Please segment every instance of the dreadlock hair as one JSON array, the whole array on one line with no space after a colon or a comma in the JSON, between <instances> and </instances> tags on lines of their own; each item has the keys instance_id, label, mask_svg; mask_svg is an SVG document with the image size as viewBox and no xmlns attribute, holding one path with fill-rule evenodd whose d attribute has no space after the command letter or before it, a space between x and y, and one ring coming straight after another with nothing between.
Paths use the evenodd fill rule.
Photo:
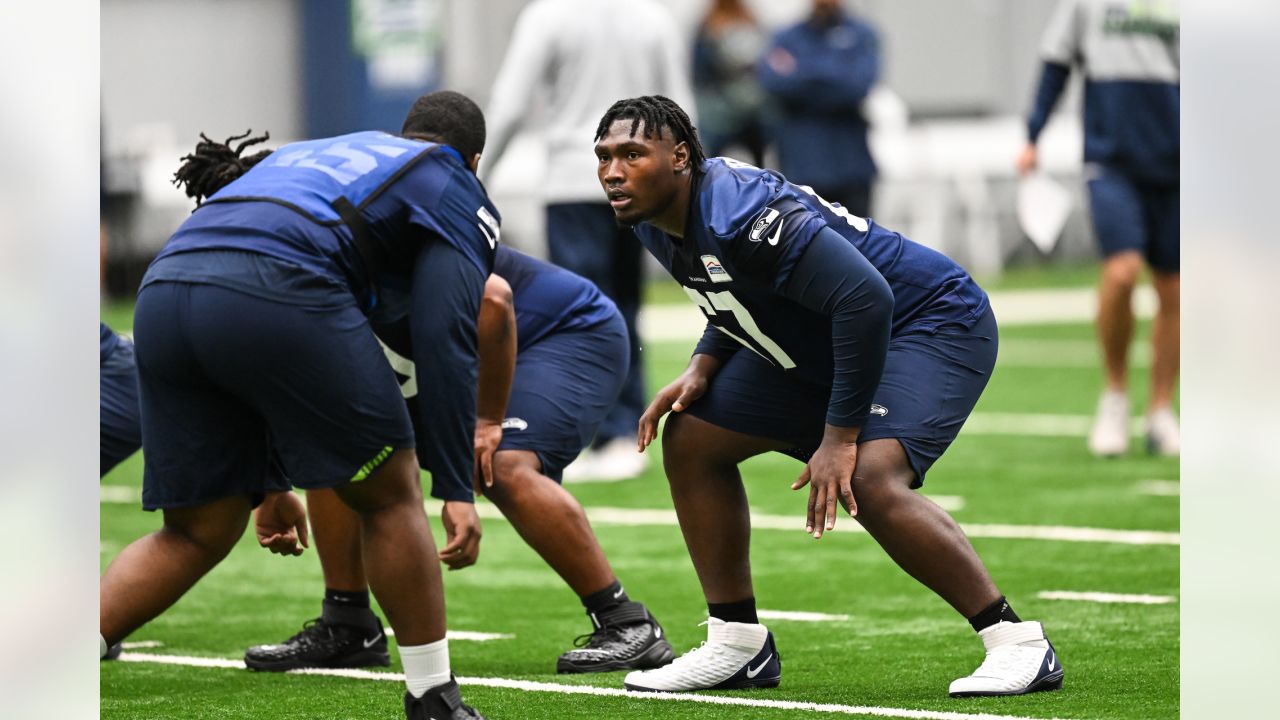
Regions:
<instances>
[{"instance_id":1,"label":"dreadlock hair","mask_svg":"<svg viewBox=\"0 0 1280 720\"><path fill-rule=\"evenodd\" d=\"M194 152L181 158L183 164L175 173L172 181L175 186L182 187L186 195L196 200L197 207L207 198L242 175L273 151L264 149L248 157L242 157L242 153L246 148L269 140L269 132L264 132L261 136L249 137L253 131L249 130L243 134L230 137L223 143L211 141L204 133L199 134L201 139ZM231 144L239 140L244 140L232 149Z\"/></svg>"},{"instance_id":2,"label":"dreadlock hair","mask_svg":"<svg viewBox=\"0 0 1280 720\"><path fill-rule=\"evenodd\" d=\"M417 99L407 114L401 133L406 136L414 136L448 145L458 151L468 163L483 150L486 138L485 118L479 106L463 94L453 91L443 90L426 94Z\"/></svg>"},{"instance_id":3,"label":"dreadlock hair","mask_svg":"<svg viewBox=\"0 0 1280 720\"><path fill-rule=\"evenodd\" d=\"M659 138L663 137L663 126L670 129L676 142L685 142L689 147L692 165L696 170L706 158L697 133L688 115L676 102L662 95L651 95L617 101L609 108L601 119L595 134L594 141L598 141L606 134L613 123L618 120L632 119L630 134L633 138L641 129L645 138L655 135Z\"/></svg>"}]
</instances>

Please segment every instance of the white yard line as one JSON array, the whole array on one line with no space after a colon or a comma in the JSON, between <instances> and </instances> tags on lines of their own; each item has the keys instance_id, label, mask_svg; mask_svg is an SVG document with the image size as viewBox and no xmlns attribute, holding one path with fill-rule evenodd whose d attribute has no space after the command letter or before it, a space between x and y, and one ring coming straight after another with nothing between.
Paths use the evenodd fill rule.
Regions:
<instances>
[{"instance_id":1,"label":"white yard line","mask_svg":"<svg viewBox=\"0 0 1280 720\"><path fill-rule=\"evenodd\" d=\"M1097 302L1094 288L1048 288L1050 289L1000 291L989 294L998 323L1005 327L1034 324L1089 323L1094 322ZM640 336L647 342L695 340L701 336L706 324L705 316L691 303L648 304L640 310L638 319ZM1152 317L1157 304L1155 293L1150 286L1142 286L1135 291L1134 304L1136 316L1144 319Z\"/></svg>"},{"instance_id":2,"label":"white yard line","mask_svg":"<svg viewBox=\"0 0 1280 720\"><path fill-rule=\"evenodd\" d=\"M500 640L514 639L516 635L501 633L490 633L480 632L447 630L446 637L448 640L459 641L465 641L486 642ZM395 637L394 630L388 627L383 630L387 637Z\"/></svg>"},{"instance_id":3,"label":"white yard line","mask_svg":"<svg viewBox=\"0 0 1280 720\"><path fill-rule=\"evenodd\" d=\"M1074 542L1095 542L1134 545L1180 545L1180 534L1176 532L1113 529L1067 526L1016 525L1003 524L961 524L969 538L1022 539ZM678 526L675 510L647 509L596 506L586 508L589 519L593 524L625 526ZM803 515L776 515L753 513L750 521L754 529L803 532ZM137 491L132 488L117 486L103 486L103 502L137 502ZM486 502L477 503L478 514L484 519L505 520L495 506ZM861 525L848 518L837 524L836 533L848 532L863 533ZM106 500L106 496L125 496L125 490L135 493L127 500Z\"/></svg>"},{"instance_id":4,"label":"white yard line","mask_svg":"<svg viewBox=\"0 0 1280 720\"><path fill-rule=\"evenodd\" d=\"M165 644L159 641L151 640L143 640L145 641L125 642L122 643L122 648L125 650L144 649L157 648L161 647Z\"/></svg>"},{"instance_id":5,"label":"white yard line","mask_svg":"<svg viewBox=\"0 0 1280 720\"><path fill-rule=\"evenodd\" d=\"M1061 600L1103 603L1142 604L1152 605L1173 603L1177 600L1172 596L1141 594L1120 594L1097 592L1054 591L1044 591L1036 593L1038 598L1050 600Z\"/></svg>"},{"instance_id":6,"label":"white yard line","mask_svg":"<svg viewBox=\"0 0 1280 720\"><path fill-rule=\"evenodd\" d=\"M1019 716L922 710L764 699L753 697L731 697L685 693L644 693L627 691L622 689L487 677L457 677L459 685L563 694L601 696L673 702L688 702L718 705L895 718L910 718L916 720L1036 720ZM245 669L243 660L134 653L123 653L119 660L125 662L143 662L204 668ZM403 683L403 674L352 669L308 669L291 671L290 674L315 675Z\"/></svg>"},{"instance_id":7,"label":"white yard line","mask_svg":"<svg viewBox=\"0 0 1280 720\"><path fill-rule=\"evenodd\" d=\"M1173 480L1144 480L1137 484L1137 492L1141 494L1155 496L1176 497L1180 497L1180 485L1179 481Z\"/></svg>"},{"instance_id":8,"label":"white yard line","mask_svg":"<svg viewBox=\"0 0 1280 720\"><path fill-rule=\"evenodd\" d=\"M759 619L802 622L844 622L849 620L851 616L844 614L829 614L813 612L795 611L786 611L759 609L757 613Z\"/></svg>"}]
</instances>

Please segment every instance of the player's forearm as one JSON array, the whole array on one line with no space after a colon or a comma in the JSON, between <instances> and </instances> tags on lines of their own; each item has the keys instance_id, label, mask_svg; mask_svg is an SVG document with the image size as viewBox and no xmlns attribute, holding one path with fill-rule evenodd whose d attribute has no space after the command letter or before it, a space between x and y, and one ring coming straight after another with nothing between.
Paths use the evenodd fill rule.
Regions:
<instances>
[{"instance_id":1,"label":"player's forearm","mask_svg":"<svg viewBox=\"0 0 1280 720\"><path fill-rule=\"evenodd\" d=\"M709 380L716 374L723 365L723 360L715 356L701 353L695 353L692 357L684 373L697 375Z\"/></svg>"},{"instance_id":2,"label":"player's forearm","mask_svg":"<svg viewBox=\"0 0 1280 720\"><path fill-rule=\"evenodd\" d=\"M477 327L478 341L479 365L477 401L477 420L499 423L504 419L513 381L517 354L517 326L510 288L499 278L496 284L492 275L481 304Z\"/></svg>"}]
</instances>

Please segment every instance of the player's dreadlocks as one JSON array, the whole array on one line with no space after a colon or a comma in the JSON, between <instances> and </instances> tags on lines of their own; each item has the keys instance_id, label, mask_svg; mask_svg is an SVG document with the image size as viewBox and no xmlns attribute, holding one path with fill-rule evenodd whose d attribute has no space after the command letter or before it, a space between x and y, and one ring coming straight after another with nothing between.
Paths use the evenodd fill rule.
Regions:
<instances>
[{"instance_id":1,"label":"player's dreadlocks","mask_svg":"<svg viewBox=\"0 0 1280 720\"><path fill-rule=\"evenodd\" d=\"M594 141L600 140L616 120L633 119L630 133L633 138L643 125L643 136L647 138L655 134L661 139L663 126L670 129L676 142L686 142L689 148L693 167L697 169L706 158L695 128L686 113L676 102L662 95L653 95L621 100L614 103L603 116L597 128Z\"/></svg>"},{"instance_id":2,"label":"player's dreadlocks","mask_svg":"<svg viewBox=\"0 0 1280 720\"><path fill-rule=\"evenodd\" d=\"M249 137L253 131L249 130L243 134L230 137L223 143L213 142L203 132L194 152L181 158L183 165L174 173L173 184L183 188L186 195L196 200L198 205L222 188L242 175L257 163L271 154L272 150L262 150L248 157L242 157L241 153L248 147L269 140L269 133L254 137ZM239 140L244 140L232 149L231 144Z\"/></svg>"}]
</instances>

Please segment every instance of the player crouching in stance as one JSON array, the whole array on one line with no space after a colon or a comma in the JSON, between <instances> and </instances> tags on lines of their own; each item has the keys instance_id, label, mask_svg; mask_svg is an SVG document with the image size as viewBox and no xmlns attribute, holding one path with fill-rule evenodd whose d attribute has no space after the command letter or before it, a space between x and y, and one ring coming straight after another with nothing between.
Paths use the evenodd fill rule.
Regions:
<instances>
[{"instance_id":1,"label":"player crouching in stance","mask_svg":"<svg viewBox=\"0 0 1280 720\"><path fill-rule=\"evenodd\" d=\"M670 661L674 652L643 604L630 600L613 572L578 501L558 483L564 469L591 440L622 388L630 356L626 325L614 304L586 279L506 247L498 247L478 320L480 368L476 435L478 489L496 505L522 536L580 597L595 628L582 647L563 653L556 664L559 673L597 672L658 667ZM307 497L326 586L321 617L281 644L251 647L245 654L246 665L252 669L282 671L305 667L353 667L390 664L381 623L370 608L360 545L358 517L341 503L332 490L308 490ZM373 326L399 379L411 417L417 417L418 381L407 322ZM443 549L440 559L454 570L475 563L479 544Z\"/></svg>"},{"instance_id":2,"label":"player crouching in stance","mask_svg":"<svg viewBox=\"0 0 1280 720\"><path fill-rule=\"evenodd\" d=\"M370 584L397 635L407 688L403 704L409 720L475 720L482 716L463 703L450 670L440 569L423 504L413 430L399 387L367 318L390 287L404 290L417 364L423 371L421 424L432 441L421 446L445 490L444 525L460 545L480 534L472 493L477 371L476 321L497 238L498 215L474 173L484 144L484 117L474 102L454 92L423 95L411 108L400 136L373 131L303 142L242 158L241 151L266 137L230 144L202 141L175 176L200 206L173 235L145 275L135 310L135 335L144 455L143 508L164 510L164 527L122 550L100 581L100 648L104 651L171 605L232 550L257 503L259 531L270 527L267 544L276 552L300 553L307 521L298 498L268 480L272 458L304 488L329 488L356 515Z\"/></svg>"},{"instance_id":3,"label":"player crouching in stance","mask_svg":"<svg viewBox=\"0 0 1280 720\"><path fill-rule=\"evenodd\" d=\"M604 114L596 134L599 179L620 223L634 226L640 240L682 286L709 322L685 373L657 394L639 423L640 449L654 440L659 419L670 410L663 437L664 464L680 524L711 615L707 642L660 669L628 674L627 689L669 691L771 687L780 683L781 668L771 633L758 622L748 553L750 528L747 500L737 465L749 457L776 450L808 463L792 489L810 486L806 530L816 539L835 527L837 501L870 533L900 566L966 616L986 646L987 660L971 675L950 684L953 696L1017 694L1060 687L1063 672L1039 622L1021 622L1002 596L956 522L916 491L928 470L955 437L986 384L996 360L997 328L986 295L954 261L828 202L775 173L721 158L706 159L686 113L666 97L650 96L617 102Z\"/></svg>"}]
</instances>

